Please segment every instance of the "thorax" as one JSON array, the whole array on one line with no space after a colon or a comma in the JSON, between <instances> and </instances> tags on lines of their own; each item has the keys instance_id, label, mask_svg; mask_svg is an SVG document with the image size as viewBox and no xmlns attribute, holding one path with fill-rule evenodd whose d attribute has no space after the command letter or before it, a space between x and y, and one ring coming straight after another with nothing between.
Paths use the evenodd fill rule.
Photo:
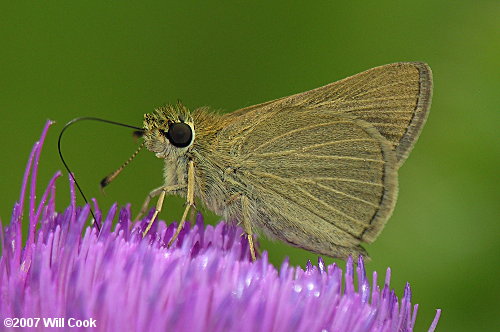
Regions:
<instances>
[{"instance_id":1,"label":"thorax","mask_svg":"<svg viewBox=\"0 0 500 332\"><path fill-rule=\"evenodd\" d=\"M184 157L180 158L173 159L168 157L164 159L164 177L166 186L178 185L187 184L187 167L188 159Z\"/></svg>"}]
</instances>

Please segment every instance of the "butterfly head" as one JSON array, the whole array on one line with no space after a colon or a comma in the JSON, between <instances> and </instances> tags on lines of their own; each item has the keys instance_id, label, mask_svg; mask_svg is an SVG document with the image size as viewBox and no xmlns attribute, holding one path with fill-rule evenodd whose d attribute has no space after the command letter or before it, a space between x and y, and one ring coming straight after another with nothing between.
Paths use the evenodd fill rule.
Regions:
<instances>
[{"instance_id":1,"label":"butterfly head","mask_svg":"<svg viewBox=\"0 0 500 332\"><path fill-rule=\"evenodd\" d=\"M188 109L180 104L157 108L154 113L145 114L144 119L144 131L143 136L145 140L145 145L147 149L155 153L158 158L176 157L186 153L193 144L195 137L195 133L194 126L191 114Z\"/></svg>"}]
</instances>

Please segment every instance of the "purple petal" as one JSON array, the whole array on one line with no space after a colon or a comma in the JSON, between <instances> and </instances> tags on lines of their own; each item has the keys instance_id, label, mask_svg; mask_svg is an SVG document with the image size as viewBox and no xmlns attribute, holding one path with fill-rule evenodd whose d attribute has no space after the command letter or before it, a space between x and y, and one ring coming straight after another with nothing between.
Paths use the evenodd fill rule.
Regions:
<instances>
[{"instance_id":1,"label":"purple petal","mask_svg":"<svg viewBox=\"0 0 500 332\"><path fill-rule=\"evenodd\" d=\"M23 181L19 202L14 205L10 225L1 228L0 237L3 247L0 263L0 316L5 317L57 317L83 319L95 318L98 331L162 331L166 330L185 331L348 331L413 331L418 307L411 304L411 289L407 283L401 302L390 287L391 269L387 270L384 286L382 290L377 286L377 273L373 274L372 284L367 280L363 259L359 258L356 265L357 287L354 283L354 263L350 257L347 263L345 275L336 264L326 265L321 257L315 267L309 260L304 268L290 266L288 260L284 261L279 270L269 263L265 250L256 262L251 262L248 242L241 227L220 222L217 226L204 225L202 216L198 213L194 227L186 223L172 248L165 248L177 225L157 220L148 235L143 239L142 233L153 213L137 223L131 221L130 204L119 210L116 204L111 207L104 218L95 199L93 203L96 220L102 225L100 234L94 226L89 226L90 206L77 207L74 184L70 176L70 206L61 213L56 212L55 190L58 173L52 178L38 203L36 199L36 176L42 144L51 122L48 122L39 141L33 148ZM24 197L30 175L31 181L29 204L30 209L28 239L23 248L21 241ZM429 331L435 330L440 314L439 309ZM118 212L118 220L113 230L112 222Z\"/></svg>"}]
</instances>

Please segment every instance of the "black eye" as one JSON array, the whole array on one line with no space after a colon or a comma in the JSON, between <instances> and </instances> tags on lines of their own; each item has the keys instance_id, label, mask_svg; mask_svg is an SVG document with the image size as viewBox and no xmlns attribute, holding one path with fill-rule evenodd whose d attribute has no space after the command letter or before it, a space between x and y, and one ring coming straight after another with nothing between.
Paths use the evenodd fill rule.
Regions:
<instances>
[{"instance_id":1,"label":"black eye","mask_svg":"<svg viewBox=\"0 0 500 332\"><path fill-rule=\"evenodd\" d=\"M167 137L171 144L177 147L185 147L189 146L192 140L193 134L190 126L185 123L173 123L169 125L169 129L167 133Z\"/></svg>"}]
</instances>

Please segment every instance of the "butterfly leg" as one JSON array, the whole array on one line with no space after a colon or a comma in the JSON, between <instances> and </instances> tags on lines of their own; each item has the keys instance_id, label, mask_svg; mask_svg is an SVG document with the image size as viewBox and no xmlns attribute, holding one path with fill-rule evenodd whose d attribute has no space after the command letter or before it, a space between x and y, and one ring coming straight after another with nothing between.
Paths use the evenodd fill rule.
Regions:
<instances>
[{"instance_id":1,"label":"butterfly leg","mask_svg":"<svg viewBox=\"0 0 500 332\"><path fill-rule=\"evenodd\" d=\"M243 195L241 197L242 215L243 227L247 237L252 261L256 261L256 257L255 248L253 241L253 234L250 219L250 205L247 197Z\"/></svg>"},{"instance_id":2,"label":"butterfly leg","mask_svg":"<svg viewBox=\"0 0 500 332\"><path fill-rule=\"evenodd\" d=\"M188 163L188 170L187 193L187 204L181 219L174 234L168 243L167 247L170 248L173 243L177 238L184 225L187 218L188 213L192 206L194 208L194 164L192 160Z\"/></svg>"},{"instance_id":3,"label":"butterfly leg","mask_svg":"<svg viewBox=\"0 0 500 332\"><path fill-rule=\"evenodd\" d=\"M153 224L156 219L157 215L161 212L162 206L164 199L167 194L172 193L185 187L184 185L175 185L171 186L165 186L157 188L151 191L147 197L138 215L135 220L138 220L145 212L151 199L156 196L160 195L155 208L155 211L144 232L143 231L143 236L146 236Z\"/></svg>"},{"instance_id":4,"label":"butterfly leg","mask_svg":"<svg viewBox=\"0 0 500 332\"><path fill-rule=\"evenodd\" d=\"M151 191L146 198L139 212L134 219L134 223L135 222L142 218L146 211L152 198L156 197L157 196L163 191L164 187L162 186L157 188L156 188Z\"/></svg>"}]
</instances>

